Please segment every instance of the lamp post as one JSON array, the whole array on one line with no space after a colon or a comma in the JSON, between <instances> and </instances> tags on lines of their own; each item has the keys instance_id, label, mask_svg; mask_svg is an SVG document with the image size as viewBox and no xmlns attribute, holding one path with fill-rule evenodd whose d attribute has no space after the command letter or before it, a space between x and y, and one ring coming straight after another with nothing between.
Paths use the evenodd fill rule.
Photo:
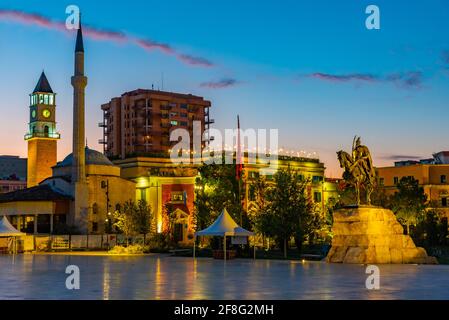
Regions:
<instances>
[{"instance_id":1,"label":"lamp post","mask_svg":"<svg viewBox=\"0 0 449 320\"><path fill-rule=\"evenodd\" d=\"M105 189L106 201L106 214L107 218L105 220L106 223L108 223L108 230L111 234L112 232L112 216L110 210L109 212L110 207L109 190L109 181L107 180L101 182L101 188L104 189Z\"/></svg>"}]
</instances>

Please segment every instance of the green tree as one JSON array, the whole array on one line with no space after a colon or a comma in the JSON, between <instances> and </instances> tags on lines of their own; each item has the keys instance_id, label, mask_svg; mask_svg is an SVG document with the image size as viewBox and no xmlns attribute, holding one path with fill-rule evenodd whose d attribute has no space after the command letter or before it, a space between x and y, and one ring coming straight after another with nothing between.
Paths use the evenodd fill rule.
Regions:
<instances>
[{"instance_id":1,"label":"green tree","mask_svg":"<svg viewBox=\"0 0 449 320\"><path fill-rule=\"evenodd\" d=\"M170 244L174 245L174 231L175 217L174 215L175 209L174 205L170 203L165 203L163 212L165 216L167 222L167 227L166 231Z\"/></svg>"},{"instance_id":2,"label":"green tree","mask_svg":"<svg viewBox=\"0 0 449 320\"><path fill-rule=\"evenodd\" d=\"M312 205L307 196L306 189L308 182L289 168L278 170L274 176L274 183L267 191L266 196L268 204L265 212L260 212L257 224L259 229L266 235L275 238L283 246L284 258L287 258L287 249L289 238L294 237L298 250L301 250L302 243L311 233L315 231L317 218Z\"/></svg>"},{"instance_id":3,"label":"green tree","mask_svg":"<svg viewBox=\"0 0 449 320\"><path fill-rule=\"evenodd\" d=\"M239 225L242 219L242 227L247 228L251 227L247 214L242 207L242 201L244 194L244 187L236 178L236 168L235 164L212 164L199 167L199 176L196 180L196 193L194 219L195 227L196 231L206 228L214 221L225 207Z\"/></svg>"},{"instance_id":4,"label":"green tree","mask_svg":"<svg viewBox=\"0 0 449 320\"><path fill-rule=\"evenodd\" d=\"M134 235L139 234L144 234L144 241L147 234L151 231L152 213L151 207L143 200L139 200L136 204L136 202L130 200L121 205L119 210L116 210L113 214L114 222L113 226L119 231L123 233L127 239L127 245L128 243L128 238Z\"/></svg>"},{"instance_id":5,"label":"green tree","mask_svg":"<svg viewBox=\"0 0 449 320\"><path fill-rule=\"evenodd\" d=\"M113 213L114 221L114 227L125 235L128 246L128 238L136 234L135 229L135 225L136 205L134 201L126 201L122 207L121 205L121 210L117 210Z\"/></svg>"},{"instance_id":6,"label":"green tree","mask_svg":"<svg viewBox=\"0 0 449 320\"><path fill-rule=\"evenodd\" d=\"M152 228L152 223L153 215L151 207L145 200L139 200L136 206L133 211L134 215L134 228L137 234L144 234L144 242L145 244L146 235L151 232Z\"/></svg>"},{"instance_id":7,"label":"green tree","mask_svg":"<svg viewBox=\"0 0 449 320\"><path fill-rule=\"evenodd\" d=\"M269 187L266 177L261 175L257 174L254 180L252 181L250 187L249 185L250 201L248 207L248 216L251 222L255 228L258 232L262 233L263 228L258 225L259 220L258 217L262 214L266 213L268 206L267 194Z\"/></svg>"},{"instance_id":8,"label":"green tree","mask_svg":"<svg viewBox=\"0 0 449 320\"><path fill-rule=\"evenodd\" d=\"M403 222L406 226L407 234L410 234L410 225L416 225L420 218L425 213L427 198L423 188L419 186L419 182L412 177L402 177L397 185L398 191L390 198L391 208L399 220Z\"/></svg>"}]
</instances>

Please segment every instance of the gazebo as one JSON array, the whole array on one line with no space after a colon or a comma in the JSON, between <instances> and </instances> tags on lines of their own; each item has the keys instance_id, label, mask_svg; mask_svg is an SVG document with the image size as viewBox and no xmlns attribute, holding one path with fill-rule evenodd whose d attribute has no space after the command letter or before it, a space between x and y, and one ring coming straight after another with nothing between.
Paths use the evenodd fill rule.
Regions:
<instances>
[{"instance_id":1,"label":"gazebo","mask_svg":"<svg viewBox=\"0 0 449 320\"><path fill-rule=\"evenodd\" d=\"M195 233L194 242L193 252L193 256L195 259L196 249L196 238L199 236L216 236L223 237L224 260L226 260L226 237L230 236L233 237L245 237L254 236L254 233L243 228L238 225L232 218L225 208L220 215L212 225L205 229Z\"/></svg>"},{"instance_id":2,"label":"gazebo","mask_svg":"<svg viewBox=\"0 0 449 320\"><path fill-rule=\"evenodd\" d=\"M11 224L5 215L3 217L0 221L0 238L12 238L14 239L13 248L13 253L17 253L17 237L18 237L26 235L26 234L19 231L15 228Z\"/></svg>"}]
</instances>

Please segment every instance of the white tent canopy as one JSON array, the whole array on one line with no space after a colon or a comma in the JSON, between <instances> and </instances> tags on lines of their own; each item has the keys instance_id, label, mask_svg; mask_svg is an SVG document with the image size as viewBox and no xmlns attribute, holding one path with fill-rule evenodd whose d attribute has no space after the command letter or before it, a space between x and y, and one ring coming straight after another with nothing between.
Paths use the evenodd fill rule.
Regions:
<instances>
[{"instance_id":1,"label":"white tent canopy","mask_svg":"<svg viewBox=\"0 0 449 320\"><path fill-rule=\"evenodd\" d=\"M223 242L224 259L226 262L226 237L230 236L233 237L243 237L254 236L254 233L243 228L238 225L232 218L229 214L225 208L220 215L212 225L205 229L195 233L195 240L197 236L219 236L223 237ZM193 257L195 260L195 242L194 240L193 253Z\"/></svg>"},{"instance_id":2,"label":"white tent canopy","mask_svg":"<svg viewBox=\"0 0 449 320\"><path fill-rule=\"evenodd\" d=\"M22 236L26 235L26 234L19 231L15 228L13 227L5 215L0 221L0 237L13 237Z\"/></svg>"},{"instance_id":3,"label":"white tent canopy","mask_svg":"<svg viewBox=\"0 0 449 320\"><path fill-rule=\"evenodd\" d=\"M232 218L225 208L220 215L212 225L205 229L195 233L195 236L223 236L221 237L228 236L254 236L254 233L243 228L238 225Z\"/></svg>"}]
</instances>

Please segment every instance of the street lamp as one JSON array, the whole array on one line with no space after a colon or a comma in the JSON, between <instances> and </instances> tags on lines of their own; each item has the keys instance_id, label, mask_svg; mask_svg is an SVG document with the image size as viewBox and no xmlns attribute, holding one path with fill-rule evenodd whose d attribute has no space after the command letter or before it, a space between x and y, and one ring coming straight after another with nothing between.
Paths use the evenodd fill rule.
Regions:
<instances>
[{"instance_id":1,"label":"street lamp","mask_svg":"<svg viewBox=\"0 0 449 320\"><path fill-rule=\"evenodd\" d=\"M111 214L109 210L110 207L109 202L110 202L109 195L109 181L107 180L105 181L101 181L101 188L106 190L105 191L106 199L106 203L107 219L104 221L109 224L108 225L109 233L112 233L112 229Z\"/></svg>"}]
</instances>

